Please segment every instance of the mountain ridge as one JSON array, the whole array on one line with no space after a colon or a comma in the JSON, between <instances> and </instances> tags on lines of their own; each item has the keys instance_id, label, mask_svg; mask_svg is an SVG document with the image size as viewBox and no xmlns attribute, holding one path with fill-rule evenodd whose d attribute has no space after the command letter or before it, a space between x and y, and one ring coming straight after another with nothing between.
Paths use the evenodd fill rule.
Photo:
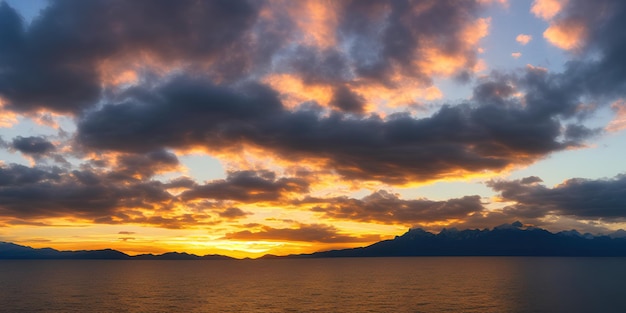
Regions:
<instances>
[{"instance_id":1,"label":"mountain ridge","mask_svg":"<svg viewBox=\"0 0 626 313\"><path fill-rule=\"evenodd\" d=\"M417 228L410 229L405 233L392 239L382 241L363 247L324 251L307 254L298 254L279 256L268 254L258 259L311 258L356 257L443 256L622 256L626 257L626 236L622 229L608 235L593 235L588 233L582 234L575 230L570 230L553 233L541 228L525 225L516 220L516 222L497 226L492 229L473 229L459 230L455 228L445 228L436 234ZM62 251L50 248L33 248L0 241L0 259L92 259L115 260L237 260L228 256L212 254L200 256L183 252L169 252L161 254L144 254L132 256L113 249Z\"/></svg>"},{"instance_id":2,"label":"mountain ridge","mask_svg":"<svg viewBox=\"0 0 626 313\"><path fill-rule=\"evenodd\" d=\"M505 224L497 226L492 229L474 229L458 230L454 228L448 229L444 228L437 235L419 228L411 229L402 235L389 240L384 240L365 247L354 248L284 256L267 255L261 258L313 258L336 257L391 257L414 256L570 256L591 257L626 256L626 239L623 235L624 231L620 230L608 235L593 235L588 233L582 234L575 230L564 231L553 233L541 228L525 225L517 221L511 224Z\"/></svg>"}]
</instances>

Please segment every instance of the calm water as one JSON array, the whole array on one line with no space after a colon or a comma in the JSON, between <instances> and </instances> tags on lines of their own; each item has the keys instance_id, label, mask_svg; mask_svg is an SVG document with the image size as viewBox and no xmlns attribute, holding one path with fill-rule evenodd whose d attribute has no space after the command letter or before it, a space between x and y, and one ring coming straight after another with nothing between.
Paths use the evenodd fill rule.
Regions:
<instances>
[{"instance_id":1,"label":"calm water","mask_svg":"<svg viewBox=\"0 0 626 313\"><path fill-rule=\"evenodd\" d=\"M203 261L0 261L0 312L7 312L626 312L626 258L555 258L426 257L420 258L311 259L305 260Z\"/></svg>"}]
</instances>

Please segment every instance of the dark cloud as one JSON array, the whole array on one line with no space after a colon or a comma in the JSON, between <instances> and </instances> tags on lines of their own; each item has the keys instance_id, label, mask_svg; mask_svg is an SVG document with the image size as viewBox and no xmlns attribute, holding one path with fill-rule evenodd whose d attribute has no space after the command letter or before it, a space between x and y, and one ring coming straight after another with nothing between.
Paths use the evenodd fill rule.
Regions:
<instances>
[{"instance_id":1,"label":"dark cloud","mask_svg":"<svg viewBox=\"0 0 626 313\"><path fill-rule=\"evenodd\" d=\"M68 171L57 168L33 168L12 164L12 165L0 167L0 215L22 218L43 218L48 217L71 216L88 219L96 219L104 217L109 217L125 210L140 209L165 209L172 196L164 191L161 183L154 181L122 181L110 178L104 175L86 171Z\"/></svg>"},{"instance_id":2,"label":"dark cloud","mask_svg":"<svg viewBox=\"0 0 626 313\"><path fill-rule=\"evenodd\" d=\"M349 54L356 74L361 77L373 79L392 85L392 77L396 71L429 83L429 69L415 61L431 58L427 54L434 50L438 54L453 58L457 57L461 58L465 68L472 68L476 61L475 47L466 44L466 29L475 23L480 7L476 1L467 1L460 5L456 2L447 0L430 2L398 1L385 2L375 1L352 1L346 2L339 18L338 36L349 43Z\"/></svg>"},{"instance_id":3,"label":"dark cloud","mask_svg":"<svg viewBox=\"0 0 626 313\"><path fill-rule=\"evenodd\" d=\"M585 35L581 43L580 54L583 58L575 59L566 65L565 76L578 88L600 99L604 99L616 97L624 97L626 88L626 61L623 57L626 53L626 34L622 31L626 26L626 2L618 0L602 0L590 2L583 0L568 1L562 12L557 16L554 25L565 25L572 23L583 27ZM591 58L584 58L590 54Z\"/></svg>"},{"instance_id":4,"label":"dark cloud","mask_svg":"<svg viewBox=\"0 0 626 313\"><path fill-rule=\"evenodd\" d=\"M331 225L319 224L300 224L298 228L275 228L267 226L262 226L260 231L252 231L246 230L237 232L227 233L223 239L240 240L268 240L291 241L316 242L323 243L340 243L363 242L374 242L382 239L377 235L353 236L340 233L338 229Z\"/></svg>"},{"instance_id":5,"label":"dark cloud","mask_svg":"<svg viewBox=\"0 0 626 313\"><path fill-rule=\"evenodd\" d=\"M404 114L393 114L384 119L374 116L364 117L338 113L329 114L315 107L293 111L282 106L279 95L263 85L224 80L212 69L206 77L200 77L188 67L182 66L179 76L160 82L147 83L107 96L99 109L87 112L79 117L77 141L90 148L145 154L169 148L200 147L217 150L249 144L269 150L286 159L295 160L312 158L326 162L328 168L349 179L374 180L397 184L459 176L469 173L504 170L516 165L527 165L553 152L578 145L599 132L579 124L562 125L562 120L577 116L584 91L593 89L576 78L581 70L569 76L576 66L570 64L565 74L550 74L532 67L519 76L504 77L493 75L476 86L473 99L465 103L444 106L430 117L417 118ZM0 58L3 68L0 78L0 93L15 111L32 111L43 107L62 112L75 112L97 102L102 94L100 73L95 72L102 60L123 59L141 52L168 61L184 60L194 64L230 63L261 52L275 54L276 70L299 72L306 84L333 83L335 88L331 105L343 112L363 113L363 99L348 87L348 82L362 78L384 81L399 73L428 83L429 70L424 62L433 54L462 59L467 69L475 63L475 48L465 38L478 17L480 6L472 0L459 6L455 1L409 2L346 1L336 5L338 26L332 34L346 51L297 43L279 44L277 50L265 49L257 31L263 27L282 34L272 23L298 24L285 17L260 21L258 12L266 3L250 3L243 1L154 1L59 1L52 4L27 28L13 10L3 3L0 13L6 26L0 34ZM620 49L621 45L607 39L591 43L606 52ZM615 4L618 13L610 15L608 24L616 26L622 5ZM140 163L142 158L123 156L120 163ZM514 84L525 94L523 99L513 98ZM297 27L286 30L285 41L292 40ZM155 169L140 169L134 174L151 175ZM251 71L231 69L244 78Z\"/></svg>"},{"instance_id":6,"label":"dark cloud","mask_svg":"<svg viewBox=\"0 0 626 313\"><path fill-rule=\"evenodd\" d=\"M147 152L169 147L208 146L218 148L232 144L237 144L251 134L260 131L258 121L268 120L272 115L284 114L282 105L273 91L260 85L248 85L238 89L217 87L207 81L182 77L178 77L155 89L134 88L118 103L105 105L102 109L87 115L79 123L78 140L89 147L125 151Z\"/></svg>"},{"instance_id":7,"label":"dark cloud","mask_svg":"<svg viewBox=\"0 0 626 313\"><path fill-rule=\"evenodd\" d=\"M130 176L151 177L155 174L161 172L165 172L173 170L177 168L179 164L177 156L173 153L162 150L158 150L143 154L126 154L118 156L117 159L116 169L118 173Z\"/></svg>"},{"instance_id":8,"label":"dark cloud","mask_svg":"<svg viewBox=\"0 0 626 313\"><path fill-rule=\"evenodd\" d=\"M528 164L550 153L579 144L574 137L565 142L559 140L562 135L562 126L558 116L565 115L579 103L575 99L552 97L550 88L533 91L536 95L527 97L523 106L517 98L507 98L505 93L495 102L493 92L487 97L485 92L477 92L472 102L453 106L444 106L430 117L415 118L406 114L393 114L385 119L374 116L356 118L337 113L326 116L319 109L313 108L291 111L284 108L273 91L259 85L251 85L238 89L216 86L204 80L178 77L159 87L147 89L136 88L117 103L104 105L102 109L87 115L79 121L77 140L88 147L124 151L151 151L167 147L172 148L204 147L217 150L247 144L263 147L291 160L310 158L326 160L329 166L348 179L378 180L393 183L439 179L455 174L502 170L512 165ZM530 69L521 79L536 81L540 75ZM566 104L554 104L553 101L566 101Z\"/></svg>"},{"instance_id":9,"label":"dark cloud","mask_svg":"<svg viewBox=\"0 0 626 313\"><path fill-rule=\"evenodd\" d=\"M344 82L350 80L350 68L346 56L334 49L318 50L312 47L304 47L300 46L290 53L290 57L283 69L286 72L294 72L300 75L306 84L332 84Z\"/></svg>"},{"instance_id":10,"label":"dark cloud","mask_svg":"<svg viewBox=\"0 0 626 313\"><path fill-rule=\"evenodd\" d=\"M601 134L603 130L601 128L593 129L587 127L583 125L577 124L570 124L572 125L567 125L565 130L564 135L566 139L571 140L575 142L581 142L592 137L597 136Z\"/></svg>"},{"instance_id":11,"label":"dark cloud","mask_svg":"<svg viewBox=\"0 0 626 313\"><path fill-rule=\"evenodd\" d=\"M230 172L226 180L216 180L200 185L185 177L178 178L166 183L151 179L152 170L137 171L137 168L143 169L157 167L164 159L171 163L165 164L178 164L168 153L160 152L153 154L131 156L149 162L158 160L143 167L131 162L124 165L133 164L134 172L123 166L119 169L97 170L86 168L79 170L69 170L56 167L30 167L14 164L0 167L0 217L23 219L35 219L55 217L69 217L90 220L96 223L117 224L131 223L156 225L168 228L183 228L192 225L216 225L222 221L216 217L231 220L241 218L252 214L231 205L238 203L280 200L292 193L302 194L307 192L308 182L297 178L279 178L271 171L248 171ZM182 194L175 196L167 191L173 188L184 188ZM182 206L188 208L186 213L174 209Z\"/></svg>"},{"instance_id":12,"label":"dark cloud","mask_svg":"<svg viewBox=\"0 0 626 313\"><path fill-rule=\"evenodd\" d=\"M4 187L8 187L16 185L22 185L35 184L41 181L59 181L61 178L61 170L57 168L47 169L47 170L36 168L27 167L22 165L14 164L0 167L0 186Z\"/></svg>"},{"instance_id":13,"label":"dark cloud","mask_svg":"<svg viewBox=\"0 0 626 313\"><path fill-rule=\"evenodd\" d=\"M481 213L484 209L479 196L471 196L443 201L434 201L425 199L407 200L400 199L397 195L384 191L378 191L359 200L350 198L342 197L327 199L306 199L305 202L319 204L312 210L321 213L327 218L344 219L365 222L412 225L456 219L464 219L471 215Z\"/></svg>"},{"instance_id":14,"label":"dark cloud","mask_svg":"<svg viewBox=\"0 0 626 313\"><path fill-rule=\"evenodd\" d=\"M561 184L551 188L538 184L539 180L535 177L511 181L492 181L487 184L496 191L500 193L500 197L504 200L516 203L505 208L503 212L512 215L535 218L543 217L550 215L568 216L583 219L610 221L624 221L626 217L626 199L624 195L626 188L626 175L619 175L611 179L599 179L595 180L578 178L570 179Z\"/></svg>"},{"instance_id":15,"label":"dark cloud","mask_svg":"<svg viewBox=\"0 0 626 313\"><path fill-rule=\"evenodd\" d=\"M244 217L253 213L247 212L246 212L238 208L234 207L230 207L221 212L219 212L219 216L223 218L230 219L235 219Z\"/></svg>"},{"instance_id":16,"label":"dark cloud","mask_svg":"<svg viewBox=\"0 0 626 313\"><path fill-rule=\"evenodd\" d=\"M333 97L330 104L337 109L344 112L351 113L355 113L359 114L364 113L365 109L365 99L344 86L340 86L334 89Z\"/></svg>"},{"instance_id":17,"label":"dark cloud","mask_svg":"<svg viewBox=\"0 0 626 313\"><path fill-rule=\"evenodd\" d=\"M153 61L182 68L187 72L202 71L221 81L236 81L271 71L296 73L308 84L330 84L367 79L393 87L396 74L405 74L429 84L432 71L414 60L431 59L432 50L447 57L462 59L461 63L470 69L476 62L475 46L466 42L467 28L472 26L479 15L478 1L468 1L461 6L454 1L421 2L401 1L378 3L367 1L345 1L321 4L337 16L337 23L326 35L335 39L334 47L319 47L299 41L317 29L299 29L300 16L310 12L293 13L289 7L306 7L305 3L287 4L268 1L223 0L213 1L144 1L100 0L86 1L65 0L51 2L29 26L6 2L0 6L0 66L4 69L0 75L0 93L8 102L7 108L22 112L30 112L46 109L63 113L76 113L94 105L107 91L102 87L108 70L133 64L143 64L147 67L154 66ZM260 16L261 10L269 10L271 18Z\"/></svg>"},{"instance_id":18,"label":"dark cloud","mask_svg":"<svg viewBox=\"0 0 626 313\"><path fill-rule=\"evenodd\" d=\"M24 154L35 156L41 156L46 154L55 150L55 146L50 142L46 139L42 137L26 137L18 136L12 140L11 147L16 150Z\"/></svg>"},{"instance_id":19,"label":"dark cloud","mask_svg":"<svg viewBox=\"0 0 626 313\"><path fill-rule=\"evenodd\" d=\"M182 193L180 197L185 201L204 198L222 200L233 200L241 202L274 201L280 200L289 193L295 193L302 194L308 192L308 182L302 179L294 178L276 178L274 172L264 171L238 171L228 173L228 177L224 180L215 180L203 185L196 186ZM231 215L235 211L229 213L222 212Z\"/></svg>"},{"instance_id":20,"label":"dark cloud","mask_svg":"<svg viewBox=\"0 0 626 313\"><path fill-rule=\"evenodd\" d=\"M197 184L193 179L192 179L188 177L179 177L168 182L165 186L168 188L183 188L188 189L198 185Z\"/></svg>"},{"instance_id":21,"label":"dark cloud","mask_svg":"<svg viewBox=\"0 0 626 313\"><path fill-rule=\"evenodd\" d=\"M192 1L188 0L178 1L81 1L66 0L53 2L27 27L15 11L5 3L0 4L0 17L2 21L0 37L0 93L8 102L8 107L17 111L32 111L44 108L59 112L76 112L95 103L102 92L100 67L104 61L128 58L133 58L132 54L146 53L165 61L182 60L211 62L214 58L229 55L224 60L236 58L238 53L231 51L238 41L246 42L244 34L253 24L256 19L258 7L246 1Z\"/></svg>"}]
</instances>

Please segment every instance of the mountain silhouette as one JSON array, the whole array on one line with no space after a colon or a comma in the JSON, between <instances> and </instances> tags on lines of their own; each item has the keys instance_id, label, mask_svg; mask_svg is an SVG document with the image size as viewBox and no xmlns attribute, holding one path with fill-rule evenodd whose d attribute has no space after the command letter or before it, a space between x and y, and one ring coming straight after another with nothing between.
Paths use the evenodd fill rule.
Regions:
<instances>
[{"instance_id":1,"label":"mountain silhouette","mask_svg":"<svg viewBox=\"0 0 626 313\"><path fill-rule=\"evenodd\" d=\"M150 254L144 254L135 256L131 256L119 251L110 249L98 250L61 251L50 248L44 248L38 249L5 242L0 242L0 259L89 259L112 260L228 260L233 258L227 256L217 255L212 255L198 256L193 254L173 252L170 252L158 255Z\"/></svg>"},{"instance_id":2,"label":"mountain silhouette","mask_svg":"<svg viewBox=\"0 0 626 313\"><path fill-rule=\"evenodd\" d=\"M443 229L437 235L419 228L411 229L404 234L393 239L381 241L365 247L284 256L266 255L260 259L301 258L358 257L442 256L621 256L626 256L626 232L620 230L608 235L582 234L575 230L553 233L537 227L525 226L518 221L511 224L504 224L491 229L478 229L458 230L454 228ZM150 254L130 256L122 252L110 249L98 250L61 251L50 248L38 249L0 241L0 259L97 259L120 260L231 260L235 258L221 255L210 255L200 256L186 253L170 252L158 255Z\"/></svg>"},{"instance_id":3,"label":"mountain silhouette","mask_svg":"<svg viewBox=\"0 0 626 313\"><path fill-rule=\"evenodd\" d=\"M112 259L128 259L132 257L122 252L110 249L98 250L61 251L50 248L44 248L38 249L5 242L0 242L0 259Z\"/></svg>"},{"instance_id":4,"label":"mountain silhouette","mask_svg":"<svg viewBox=\"0 0 626 313\"><path fill-rule=\"evenodd\" d=\"M310 254L290 255L285 257L292 258L353 257L389 257L412 256L626 256L626 237L622 237L623 230L607 236L601 235L582 234L575 230L553 233L537 227L526 227L518 221L511 224L500 225L491 230L487 229L480 230L476 229L472 230L443 229L440 233L434 234L418 228L410 230L404 234L391 240L381 241L366 247L318 252ZM277 258L268 254L267 258Z\"/></svg>"}]
</instances>

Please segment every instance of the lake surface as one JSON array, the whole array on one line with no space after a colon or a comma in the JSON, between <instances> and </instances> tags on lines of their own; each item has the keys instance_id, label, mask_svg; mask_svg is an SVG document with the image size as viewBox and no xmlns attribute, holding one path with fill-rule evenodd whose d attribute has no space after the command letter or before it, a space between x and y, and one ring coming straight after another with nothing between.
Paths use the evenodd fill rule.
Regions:
<instances>
[{"instance_id":1,"label":"lake surface","mask_svg":"<svg viewBox=\"0 0 626 313\"><path fill-rule=\"evenodd\" d=\"M414 258L367 258L217 261L141 261L59 260L0 261L0 312L626 312L626 258L462 257L418 257Z\"/></svg>"}]
</instances>

